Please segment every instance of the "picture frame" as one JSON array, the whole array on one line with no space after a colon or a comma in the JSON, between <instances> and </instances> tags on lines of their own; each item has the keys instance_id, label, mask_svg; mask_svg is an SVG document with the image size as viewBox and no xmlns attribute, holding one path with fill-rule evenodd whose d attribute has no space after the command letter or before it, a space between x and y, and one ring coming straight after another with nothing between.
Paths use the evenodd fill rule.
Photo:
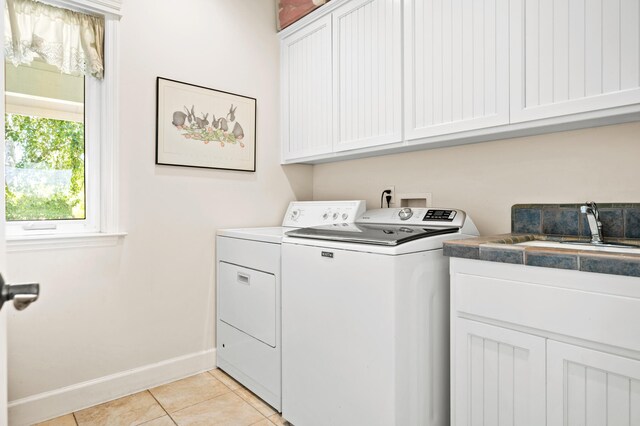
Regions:
<instances>
[{"instance_id":1,"label":"picture frame","mask_svg":"<svg viewBox=\"0 0 640 426\"><path fill-rule=\"evenodd\" d=\"M256 129L257 99L250 97L157 76L156 85L156 152L155 165L161 165L254 172L256 168Z\"/></svg>"}]
</instances>

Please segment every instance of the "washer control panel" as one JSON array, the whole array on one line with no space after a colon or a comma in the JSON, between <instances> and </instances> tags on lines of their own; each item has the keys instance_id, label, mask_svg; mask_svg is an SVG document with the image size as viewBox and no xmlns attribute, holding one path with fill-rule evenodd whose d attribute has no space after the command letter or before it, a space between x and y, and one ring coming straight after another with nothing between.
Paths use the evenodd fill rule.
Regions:
<instances>
[{"instance_id":1,"label":"washer control panel","mask_svg":"<svg viewBox=\"0 0 640 426\"><path fill-rule=\"evenodd\" d=\"M432 221L430 220L439 221L445 221L452 222L456 215L456 210L441 210L429 209L422 220L425 221Z\"/></svg>"},{"instance_id":2,"label":"washer control panel","mask_svg":"<svg viewBox=\"0 0 640 426\"><path fill-rule=\"evenodd\" d=\"M391 208L368 210L355 222L360 223L383 224L396 224L443 227L461 227L464 225L466 216L464 211L456 209L446 208L413 208L405 207L403 208Z\"/></svg>"},{"instance_id":3,"label":"washer control panel","mask_svg":"<svg viewBox=\"0 0 640 426\"><path fill-rule=\"evenodd\" d=\"M362 200L350 200L348 201L295 201L290 203L282 223L282 227L307 227L325 224L344 223L352 223L364 213L366 209L366 202Z\"/></svg>"}]
</instances>

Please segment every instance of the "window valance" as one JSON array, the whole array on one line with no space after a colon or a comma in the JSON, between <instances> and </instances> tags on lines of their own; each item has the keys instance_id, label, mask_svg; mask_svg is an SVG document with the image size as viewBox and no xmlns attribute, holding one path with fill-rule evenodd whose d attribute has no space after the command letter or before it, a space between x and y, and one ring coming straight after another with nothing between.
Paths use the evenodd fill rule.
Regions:
<instances>
[{"instance_id":1,"label":"window valance","mask_svg":"<svg viewBox=\"0 0 640 426\"><path fill-rule=\"evenodd\" d=\"M32 0L6 0L7 10L5 16L5 57L15 65L31 63L35 57L40 57L48 63L57 67L64 73L90 75L102 80L104 69L104 18L89 15L45 4Z\"/></svg>"}]
</instances>

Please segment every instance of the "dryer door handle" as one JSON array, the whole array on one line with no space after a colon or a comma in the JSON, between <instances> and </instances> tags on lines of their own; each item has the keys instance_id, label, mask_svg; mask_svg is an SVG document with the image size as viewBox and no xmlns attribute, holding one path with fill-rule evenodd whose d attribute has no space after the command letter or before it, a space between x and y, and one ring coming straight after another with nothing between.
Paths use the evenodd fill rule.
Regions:
<instances>
[{"instance_id":1,"label":"dryer door handle","mask_svg":"<svg viewBox=\"0 0 640 426\"><path fill-rule=\"evenodd\" d=\"M237 281L242 284L250 285L250 276L247 274L243 274L245 273L238 272L237 275Z\"/></svg>"}]
</instances>

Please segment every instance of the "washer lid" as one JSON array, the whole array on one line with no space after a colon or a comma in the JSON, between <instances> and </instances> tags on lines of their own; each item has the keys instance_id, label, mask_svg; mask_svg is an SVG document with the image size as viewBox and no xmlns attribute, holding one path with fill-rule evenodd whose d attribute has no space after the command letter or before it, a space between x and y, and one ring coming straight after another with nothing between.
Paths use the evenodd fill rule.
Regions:
<instances>
[{"instance_id":1,"label":"washer lid","mask_svg":"<svg viewBox=\"0 0 640 426\"><path fill-rule=\"evenodd\" d=\"M349 224L348 223L317 226L298 229L286 232L286 236L293 237L355 243L394 246L410 241L431 236L454 233L459 231L459 227L433 227L390 225L354 223Z\"/></svg>"}]
</instances>

